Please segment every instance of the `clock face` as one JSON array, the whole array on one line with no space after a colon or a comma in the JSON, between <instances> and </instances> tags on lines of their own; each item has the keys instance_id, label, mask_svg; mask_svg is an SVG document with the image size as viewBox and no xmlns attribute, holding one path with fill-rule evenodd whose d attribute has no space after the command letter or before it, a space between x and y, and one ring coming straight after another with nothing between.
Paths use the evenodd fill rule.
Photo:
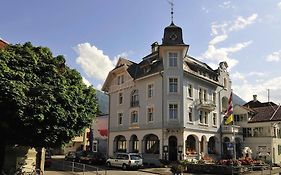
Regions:
<instances>
[{"instance_id":1,"label":"clock face","mask_svg":"<svg viewBox=\"0 0 281 175\"><path fill-rule=\"evenodd\" d=\"M177 39L177 36L174 32L172 35L171 33L170 39L175 40Z\"/></svg>"}]
</instances>

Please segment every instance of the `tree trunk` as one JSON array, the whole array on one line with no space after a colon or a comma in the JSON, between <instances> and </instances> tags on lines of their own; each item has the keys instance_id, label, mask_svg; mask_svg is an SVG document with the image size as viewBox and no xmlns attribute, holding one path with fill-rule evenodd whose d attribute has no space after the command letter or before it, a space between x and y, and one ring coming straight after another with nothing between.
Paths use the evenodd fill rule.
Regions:
<instances>
[{"instance_id":1,"label":"tree trunk","mask_svg":"<svg viewBox=\"0 0 281 175\"><path fill-rule=\"evenodd\" d=\"M41 166L42 152L42 148L41 147L37 147L36 150L37 154L36 152L36 169L40 169L41 171Z\"/></svg>"},{"instance_id":2,"label":"tree trunk","mask_svg":"<svg viewBox=\"0 0 281 175\"><path fill-rule=\"evenodd\" d=\"M5 153L6 147L6 143L5 139L2 138L0 144L0 173L2 173L5 159Z\"/></svg>"}]
</instances>

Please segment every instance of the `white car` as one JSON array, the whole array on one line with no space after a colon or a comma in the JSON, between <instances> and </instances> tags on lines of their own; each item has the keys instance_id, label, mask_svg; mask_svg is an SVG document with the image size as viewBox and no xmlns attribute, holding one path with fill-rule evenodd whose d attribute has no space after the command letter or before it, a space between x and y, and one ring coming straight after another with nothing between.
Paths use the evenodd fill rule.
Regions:
<instances>
[{"instance_id":1,"label":"white car","mask_svg":"<svg viewBox=\"0 0 281 175\"><path fill-rule=\"evenodd\" d=\"M143 161L140 155L136 153L118 153L115 158L111 158L107 159L106 164L109 167L113 166L116 167L120 167L124 170L131 168L138 168L142 167L143 163Z\"/></svg>"}]
</instances>

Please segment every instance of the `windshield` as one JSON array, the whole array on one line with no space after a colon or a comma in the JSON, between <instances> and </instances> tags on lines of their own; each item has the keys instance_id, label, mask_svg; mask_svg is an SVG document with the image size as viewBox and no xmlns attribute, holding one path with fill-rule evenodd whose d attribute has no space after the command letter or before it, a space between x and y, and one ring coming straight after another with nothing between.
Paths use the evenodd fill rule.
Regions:
<instances>
[{"instance_id":1,"label":"windshield","mask_svg":"<svg viewBox=\"0 0 281 175\"><path fill-rule=\"evenodd\" d=\"M140 160L142 158L138 155L131 155L130 158L131 156L131 160Z\"/></svg>"}]
</instances>

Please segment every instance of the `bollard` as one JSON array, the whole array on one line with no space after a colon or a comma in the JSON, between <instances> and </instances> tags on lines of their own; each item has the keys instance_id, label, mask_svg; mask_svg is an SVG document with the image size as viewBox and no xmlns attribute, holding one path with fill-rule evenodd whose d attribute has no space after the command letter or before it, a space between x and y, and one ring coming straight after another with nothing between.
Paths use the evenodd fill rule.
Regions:
<instances>
[{"instance_id":1,"label":"bollard","mask_svg":"<svg viewBox=\"0 0 281 175\"><path fill-rule=\"evenodd\" d=\"M83 164L83 175L85 174L85 164Z\"/></svg>"},{"instance_id":2,"label":"bollard","mask_svg":"<svg viewBox=\"0 0 281 175\"><path fill-rule=\"evenodd\" d=\"M72 172L74 172L74 162L72 162Z\"/></svg>"}]
</instances>

